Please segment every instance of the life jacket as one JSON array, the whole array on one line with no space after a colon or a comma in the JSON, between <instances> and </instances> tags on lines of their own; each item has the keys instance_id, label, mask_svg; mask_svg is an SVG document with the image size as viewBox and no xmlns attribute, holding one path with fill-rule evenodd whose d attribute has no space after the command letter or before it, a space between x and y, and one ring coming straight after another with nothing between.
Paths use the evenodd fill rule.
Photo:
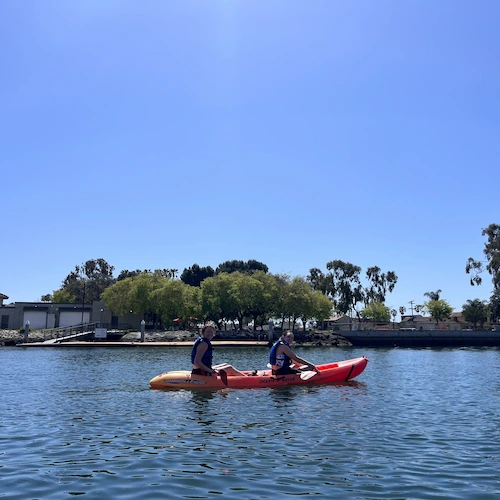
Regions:
<instances>
[{"instance_id":1,"label":"life jacket","mask_svg":"<svg viewBox=\"0 0 500 500\"><path fill-rule=\"evenodd\" d=\"M191 362L194 366L195 363L196 351L201 342L205 342L209 345L203 356L201 360L203 364L212 369L213 348L211 342L207 339L203 337L199 337L195 342L192 349L191 356Z\"/></svg>"},{"instance_id":2,"label":"life jacket","mask_svg":"<svg viewBox=\"0 0 500 500\"><path fill-rule=\"evenodd\" d=\"M284 340L280 339L272 346L270 353L270 364L274 366L284 367L289 366L292 362L291 358L289 358L286 354L282 353L277 355L276 352L279 345L286 345L290 347L289 343Z\"/></svg>"}]
</instances>

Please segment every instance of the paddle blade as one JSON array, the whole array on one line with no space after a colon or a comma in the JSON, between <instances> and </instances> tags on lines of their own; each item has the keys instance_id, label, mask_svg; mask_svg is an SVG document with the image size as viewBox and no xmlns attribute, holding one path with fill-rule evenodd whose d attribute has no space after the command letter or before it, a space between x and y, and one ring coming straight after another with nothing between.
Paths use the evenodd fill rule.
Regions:
<instances>
[{"instance_id":1,"label":"paddle blade","mask_svg":"<svg viewBox=\"0 0 500 500\"><path fill-rule=\"evenodd\" d=\"M308 380L314 376L318 374L317 373L316 371L305 371L300 374L300 378L305 381Z\"/></svg>"},{"instance_id":2,"label":"paddle blade","mask_svg":"<svg viewBox=\"0 0 500 500\"><path fill-rule=\"evenodd\" d=\"M225 370L221 369L218 372L221 379L225 386L226 385L227 387L228 383L227 374Z\"/></svg>"}]
</instances>

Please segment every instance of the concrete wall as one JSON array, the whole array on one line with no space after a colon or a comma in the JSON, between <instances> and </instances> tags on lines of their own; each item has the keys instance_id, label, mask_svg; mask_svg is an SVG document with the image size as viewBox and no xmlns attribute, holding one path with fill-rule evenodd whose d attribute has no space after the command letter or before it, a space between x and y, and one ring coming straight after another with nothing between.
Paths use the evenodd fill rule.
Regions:
<instances>
[{"instance_id":1,"label":"concrete wall","mask_svg":"<svg viewBox=\"0 0 500 500\"><path fill-rule=\"evenodd\" d=\"M342 336L349 340L354 346L371 347L432 347L483 346L487 347L496 346L500 346L500 331L483 330L473 331L454 331L436 330L410 331L388 330L384 331L364 330L342 332Z\"/></svg>"}]
</instances>

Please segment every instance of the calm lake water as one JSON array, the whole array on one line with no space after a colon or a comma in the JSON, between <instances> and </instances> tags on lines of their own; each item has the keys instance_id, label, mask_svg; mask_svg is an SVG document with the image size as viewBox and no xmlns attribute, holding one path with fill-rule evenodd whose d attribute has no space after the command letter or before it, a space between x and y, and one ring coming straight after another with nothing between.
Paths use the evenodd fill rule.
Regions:
<instances>
[{"instance_id":1,"label":"calm lake water","mask_svg":"<svg viewBox=\"0 0 500 500\"><path fill-rule=\"evenodd\" d=\"M166 370L188 368L190 348L32 348L0 347L0 374L2 382L0 401L0 499L66 499L77 495L87 499L203 499L212 498L259 499L294 498L308 496L342 499L497 499L500 494L500 349L369 349L297 348L295 352L316 364L366 355L371 360L365 372L356 380L343 385L204 392L150 390L149 379ZM214 363L229 362L241 369L265 368L268 348L217 348Z\"/></svg>"}]
</instances>

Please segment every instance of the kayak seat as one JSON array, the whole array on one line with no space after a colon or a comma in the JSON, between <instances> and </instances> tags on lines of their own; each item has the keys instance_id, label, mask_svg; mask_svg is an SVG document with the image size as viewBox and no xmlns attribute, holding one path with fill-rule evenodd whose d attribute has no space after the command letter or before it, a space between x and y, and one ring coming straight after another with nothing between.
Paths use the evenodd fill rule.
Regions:
<instances>
[{"instance_id":1,"label":"kayak seat","mask_svg":"<svg viewBox=\"0 0 500 500\"><path fill-rule=\"evenodd\" d=\"M223 363L215 366L213 368L217 370L224 370L228 376L244 376L246 375L242 372L238 370L231 365L227 363Z\"/></svg>"}]
</instances>

